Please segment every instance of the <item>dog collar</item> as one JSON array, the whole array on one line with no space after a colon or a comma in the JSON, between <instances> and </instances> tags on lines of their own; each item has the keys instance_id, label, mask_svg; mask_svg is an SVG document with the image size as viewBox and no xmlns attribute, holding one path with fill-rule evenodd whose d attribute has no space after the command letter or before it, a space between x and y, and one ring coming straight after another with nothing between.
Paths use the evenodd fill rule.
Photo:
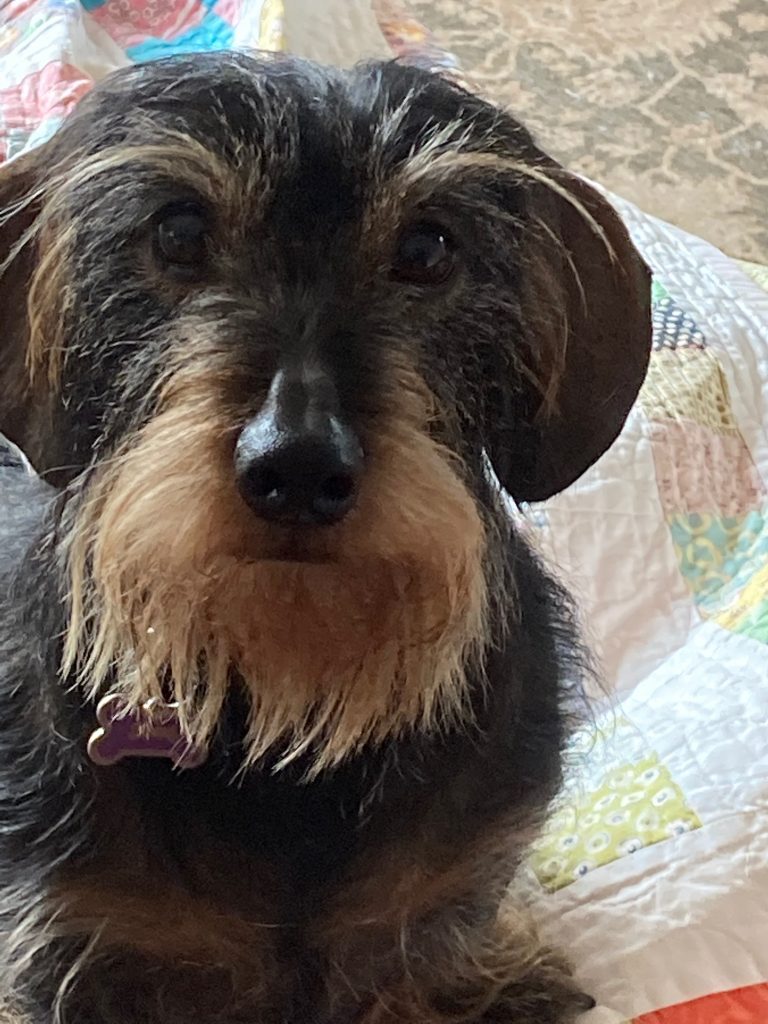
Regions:
<instances>
[{"instance_id":1,"label":"dog collar","mask_svg":"<svg viewBox=\"0 0 768 1024\"><path fill-rule=\"evenodd\" d=\"M179 770L199 767L207 758L207 749L194 743L182 732L178 712L179 703L165 703L156 699L149 700L138 707L132 707L118 694L108 694L99 703L96 710L98 726L88 739L87 750L90 761L101 766L113 765L126 758L138 757L151 758L166 758Z\"/></svg>"}]
</instances>

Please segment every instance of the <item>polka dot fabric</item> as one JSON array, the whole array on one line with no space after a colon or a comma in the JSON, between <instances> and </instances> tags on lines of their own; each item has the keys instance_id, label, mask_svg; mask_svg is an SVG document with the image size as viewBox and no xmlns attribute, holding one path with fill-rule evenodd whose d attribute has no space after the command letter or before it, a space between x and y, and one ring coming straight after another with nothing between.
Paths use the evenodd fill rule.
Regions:
<instances>
[{"instance_id":1,"label":"polka dot fabric","mask_svg":"<svg viewBox=\"0 0 768 1024\"><path fill-rule=\"evenodd\" d=\"M531 865L541 885L549 891L555 891L620 857L628 856L644 848L701 826L698 816L686 803L683 792L654 753L634 763L628 763L607 773L599 786L575 804L556 812L551 819L543 838L536 844Z\"/></svg>"}]
</instances>

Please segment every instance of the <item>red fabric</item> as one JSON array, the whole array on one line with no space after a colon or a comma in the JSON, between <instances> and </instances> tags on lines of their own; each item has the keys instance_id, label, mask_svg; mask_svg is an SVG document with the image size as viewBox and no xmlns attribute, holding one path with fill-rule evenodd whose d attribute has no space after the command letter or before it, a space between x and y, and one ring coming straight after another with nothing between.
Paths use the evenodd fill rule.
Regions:
<instances>
[{"instance_id":1,"label":"red fabric","mask_svg":"<svg viewBox=\"0 0 768 1024\"><path fill-rule=\"evenodd\" d=\"M768 1024L768 983L718 993L649 1013L635 1019L634 1024Z\"/></svg>"}]
</instances>

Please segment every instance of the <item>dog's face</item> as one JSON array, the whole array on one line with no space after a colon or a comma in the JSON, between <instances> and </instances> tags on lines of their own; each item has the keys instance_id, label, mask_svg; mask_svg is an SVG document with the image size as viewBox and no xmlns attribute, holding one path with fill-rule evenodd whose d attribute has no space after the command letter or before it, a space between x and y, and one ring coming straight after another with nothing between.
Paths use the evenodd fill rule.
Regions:
<instances>
[{"instance_id":1,"label":"dog's face","mask_svg":"<svg viewBox=\"0 0 768 1024\"><path fill-rule=\"evenodd\" d=\"M185 727L202 740L211 735L233 676L245 684L253 707L248 751L253 759L280 742L289 756L311 749L318 765L332 763L364 743L459 711L467 666L487 642L496 506L484 458L516 499L539 499L565 487L606 449L620 429L644 374L649 348L648 277L616 217L602 199L541 154L518 123L436 77L393 64L340 73L291 60L219 55L133 67L99 85L49 145L0 172L1 310L11 334L1 340L0 426L18 439L54 481L70 485L64 554L70 579L71 623L65 659L96 689L108 679L135 701L174 690Z\"/></svg>"}]
</instances>

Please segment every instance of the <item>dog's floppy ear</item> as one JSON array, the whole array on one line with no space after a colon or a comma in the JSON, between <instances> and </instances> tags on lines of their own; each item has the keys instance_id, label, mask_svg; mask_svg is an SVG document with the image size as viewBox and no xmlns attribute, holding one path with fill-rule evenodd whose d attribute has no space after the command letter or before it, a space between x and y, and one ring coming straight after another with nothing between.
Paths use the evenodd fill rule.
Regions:
<instances>
[{"instance_id":1,"label":"dog's floppy ear","mask_svg":"<svg viewBox=\"0 0 768 1024\"><path fill-rule=\"evenodd\" d=\"M21 440L21 426L27 383L25 363L29 332L28 293L35 266L37 245L31 231L40 212L42 185L46 167L49 147L45 145L0 166L0 429L17 441Z\"/></svg>"},{"instance_id":2,"label":"dog's floppy ear","mask_svg":"<svg viewBox=\"0 0 768 1024\"><path fill-rule=\"evenodd\" d=\"M29 269L30 255L21 244L39 212L39 201L36 201L44 164L44 148L22 155L14 160L0 165L0 267L2 271L0 278L0 306L4 326L8 321L8 317L19 304L20 295L14 292L23 277L24 271Z\"/></svg>"},{"instance_id":3,"label":"dog's floppy ear","mask_svg":"<svg viewBox=\"0 0 768 1024\"><path fill-rule=\"evenodd\" d=\"M537 165L528 181L526 232L521 258L521 291L522 374L509 390L501 389L502 398L490 428L488 455L503 486L518 501L541 501L566 488L603 454L617 437L644 380L651 349L650 274L614 209L593 188L548 160Z\"/></svg>"}]
</instances>

